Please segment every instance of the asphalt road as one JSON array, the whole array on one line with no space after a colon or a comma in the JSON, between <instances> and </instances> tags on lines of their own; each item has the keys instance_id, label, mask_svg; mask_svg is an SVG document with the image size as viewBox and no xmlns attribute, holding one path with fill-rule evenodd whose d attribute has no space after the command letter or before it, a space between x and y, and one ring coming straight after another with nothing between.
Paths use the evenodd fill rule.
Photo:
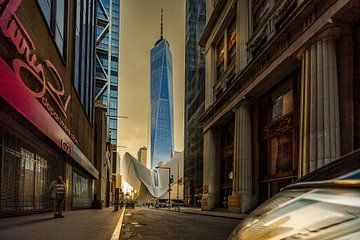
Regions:
<instances>
[{"instance_id":1,"label":"asphalt road","mask_svg":"<svg viewBox=\"0 0 360 240\"><path fill-rule=\"evenodd\" d=\"M192 239L203 240L209 239L214 240L221 240L226 239L231 232L239 222L240 220L218 217L199 215L162 210L143 208L137 208L133 209L127 209L123 220L123 224L120 237L120 240L137 239L159 240L166 239L176 240L177 239L184 239L188 240Z\"/></svg>"}]
</instances>

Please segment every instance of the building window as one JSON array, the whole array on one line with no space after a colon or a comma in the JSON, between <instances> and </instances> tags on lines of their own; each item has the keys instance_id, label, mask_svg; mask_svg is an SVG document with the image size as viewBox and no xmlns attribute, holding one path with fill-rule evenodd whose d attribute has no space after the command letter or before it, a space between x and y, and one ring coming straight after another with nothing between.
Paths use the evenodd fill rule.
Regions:
<instances>
[{"instance_id":1,"label":"building window","mask_svg":"<svg viewBox=\"0 0 360 240\"><path fill-rule=\"evenodd\" d=\"M296 103L297 103L296 84L298 78L297 74L293 74L263 97L260 102L260 111L263 115L259 118L260 128L260 160L260 173L261 187L265 194L260 197L263 201L279 191L279 186L283 187L297 177L297 127L298 117Z\"/></svg>"},{"instance_id":2,"label":"building window","mask_svg":"<svg viewBox=\"0 0 360 240\"><path fill-rule=\"evenodd\" d=\"M62 57L65 58L66 56L66 39L67 7L67 0L37 0L38 3L48 26L51 31L52 35Z\"/></svg>"},{"instance_id":3,"label":"building window","mask_svg":"<svg viewBox=\"0 0 360 240\"><path fill-rule=\"evenodd\" d=\"M76 24L75 28L74 71L74 78L73 84L76 91L90 122L92 121L93 101L93 90L95 58L95 0L76 0ZM107 58L100 58L100 61L107 61ZM101 63L105 65L105 62Z\"/></svg>"},{"instance_id":4,"label":"building window","mask_svg":"<svg viewBox=\"0 0 360 240\"><path fill-rule=\"evenodd\" d=\"M236 59L236 17L234 16L225 30L223 36L222 34L218 43L217 43L215 47L216 53L216 73L217 81L221 80L225 72L229 71L234 70L233 66L235 65Z\"/></svg>"},{"instance_id":5,"label":"building window","mask_svg":"<svg viewBox=\"0 0 360 240\"><path fill-rule=\"evenodd\" d=\"M267 11L269 7L269 4L268 0L252 0L252 7L253 25L253 26L255 30L258 26L263 17Z\"/></svg>"},{"instance_id":6,"label":"building window","mask_svg":"<svg viewBox=\"0 0 360 240\"><path fill-rule=\"evenodd\" d=\"M271 176L275 176L280 175L284 173L288 173L292 171L293 148L293 144L292 133L282 135L271 138L270 143L271 146L270 151L270 174Z\"/></svg>"},{"instance_id":7,"label":"building window","mask_svg":"<svg viewBox=\"0 0 360 240\"><path fill-rule=\"evenodd\" d=\"M230 67L235 64L236 54L236 18L234 17L232 21L230 23L227 30L227 66Z\"/></svg>"},{"instance_id":8,"label":"building window","mask_svg":"<svg viewBox=\"0 0 360 240\"><path fill-rule=\"evenodd\" d=\"M117 127L117 120L116 119L112 119L112 117L109 121L109 128L112 129L116 129Z\"/></svg>"},{"instance_id":9,"label":"building window","mask_svg":"<svg viewBox=\"0 0 360 240\"><path fill-rule=\"evenodd\" d=\"M272 103L272 107L271 120L274 121L292 112L294 108L293 107L293 89L290 89L285 93L275 98Z\"/></svg>"},{"instance_id":10,"label":"building window","mask_svg":"<svg viewBox=\"0 0 360 240\"><path fill-rule=\"evenodd\" d=\"M219 80L222 76L224 72L225 66L225 61L224 59L225 55L224 42L222 38L217 45L216 48L216 56L217 54L216 61L216 65L217 79Z\"/></svg>"}]
</instances>

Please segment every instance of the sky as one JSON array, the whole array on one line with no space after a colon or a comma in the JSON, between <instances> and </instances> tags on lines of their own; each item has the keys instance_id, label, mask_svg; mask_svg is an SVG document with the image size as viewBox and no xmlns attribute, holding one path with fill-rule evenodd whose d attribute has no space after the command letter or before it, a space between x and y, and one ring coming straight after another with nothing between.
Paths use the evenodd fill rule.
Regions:
<instances>
[{"instance_id":1,"label":"sky","mask_svg":"<svg viewBox=\"0 0 360 240\"><path fill-rule=\"evenodd\" d=\"M118 115L128 117L118 119L118 150L122 156L123 152L128 152L136 157L139 148L145 146L148 148L148 160L149 158L149 143L150 85L150 49L154 47L155 42L160 38L160 20L161 8L163 8L164 14L164 37L168 40L173 59L174 128L174 151L183 151L184 139L184 70L185 36L185 0L121 0L120 60L119 87L119 106Z\"/></svg>"}]
</instances>

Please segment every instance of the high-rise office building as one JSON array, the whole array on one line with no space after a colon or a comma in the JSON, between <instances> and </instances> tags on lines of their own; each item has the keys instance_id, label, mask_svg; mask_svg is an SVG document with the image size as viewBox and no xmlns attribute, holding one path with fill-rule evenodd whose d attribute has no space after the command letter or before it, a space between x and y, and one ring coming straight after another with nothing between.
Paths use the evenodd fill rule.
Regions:
<instances>
[{"instance_id":1,"label":"high-rise office building","mask_svg":"<svg viewBox=\"0 0 360 240\"><path fill-rule=\"evenodd\" d=\"M118 105L118 74L119 52L119 28L120 22L119 18L120 12L120 0L97 0L97 14L96 45L96 85L95 100L101 100L107 109L107 116L108 128L110 135L110 140L111 144L117 145L117 127Z\"/></svg>"},{"instance_id":2,"label":"high-rise office building","mask_svg":"<svg viewBox=\"0 0 360 240\"><path fill-rule=\"evenodd\" d=\"M201 36L204 30L206 21L205 10L205 0L187 0L186 5L186 29L185 58L185 137L184 160L184 198L188 205L196 206L201 204L203 173L203 146L202 129L199 125L199 120L204 110L204 86L205 78L204 71L204 49L198 45Z\"/></svg>"},{"instance_id":3,"label":"high-rise office building","mask_svg":"<svg viewBox=\"0 0 360 240\"><path fill-rule=\"evenodd\" d=\"M172 71L172 53L171 55L169 44L167 40L163 38L163 21L162 23L163 15L161 15L161 37L155 44L154 48L151 49L151 167L153 168L157 166L159 162L165 162L170 160L172 156L174 139L173 136L173 94Z\"/></svg>"}]
</instances>

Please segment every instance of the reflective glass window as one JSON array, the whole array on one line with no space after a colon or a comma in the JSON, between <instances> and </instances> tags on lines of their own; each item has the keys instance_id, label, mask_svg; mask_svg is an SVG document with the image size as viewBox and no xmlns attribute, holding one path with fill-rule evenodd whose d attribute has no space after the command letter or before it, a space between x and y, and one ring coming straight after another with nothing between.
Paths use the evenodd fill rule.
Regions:
<instances>
[{"instance_id":1,"label":"reflective glass window","mask_svg":"<svg viewBox=\"0 0 360 240\"><path fill-rule=\"evenodd\" d=\"M56 44L62 57L65 57L65 40L64 42L66 32L65 27L66 20L67 16L67 11L66 13L67 8L65 0L39 0L37 1L44 16L47 24L53 35Z\"/></svg>"},{"instance_id":2,"label":"reflective glass window","mask_svg":"<svg viewBox=\"0 0 360 240\"><path fill-rule=\"evenodd\" d=\"M114 98L117 98L118 97L118 93L116 89L116 92L115 90L111 90L110 92L110 96Z\"/></svg>"},{"instance_id":3,"label":"reflective glass window","mask_svg":"<svg viewBox=\"0 0 360 240\"><path fill-rule=\"evenodd\" d=\"M92 18L92 13L95 8L95 0L76 0L76 21L75 34L74 77L74 86L80 98L80 100L91 122L92 116L93 80L95 76L91 73L95 63L93 60L95 52L93 46L95 39L93 35L93 30L95 26L95 23ZM105 78L105 74L98 62L96 62L97 77ZM108 59L103 59L100 57L101 65ZM96 89L101 89L101 86L96 85Z\"/></svg>"},{"instance_id":4,"label":"reflective glass window","mask_svg":"<svg viewBox=\"0 0 360 240\"><path fill-rule=\"evenodd\" d=\"M116 129L117 127L117 120L115 119L110 119L109 123L109 127L113 129Z\"/></svg>"},{"instance_id":5,"label":"reflective glass window","mask_svg":"<svg viewBox=\"0 0 360 240\"><path fill-rule=\"evenodd\" d=\"M236 46L236 18L234 17L232 21L230 23L227 30L227 58L228 66L235 64Z\"/></svg>"},{"instance_id":6,"label":"reflective glass window","mask_svg":"<svg viewBox=\"0 0 360 240\"><path fill-rule=\"evenodd\" d=\"M252 13L253 19L254 29L256 29L258 25L267 11L269 7L269 3L268 0L252 0Z\"/></svg>"},{"instance_id":7,"label":"reflective glass window","mask_svg":"<svg viewBox=\"0 0 360 240\"><path fill-rule=\"evenodd\" d=\"M52 4L52 0L38 0L38 3L40 7L45 18L48 25L49 27L51 23L51 14Z\"/></svg>"},{"instance_id":8,"label":"reflective glass window","mask_svg":"<svg viewBox=\"0 0 360 240\"><path fill-rule=\"evenodd\" d=\"M217 45L216 48L216 55L217 53L216 62L216 67L217 77L218 79L221 78L224 72L224 54L225 56L224 42L222 38Z\"/></svg>"},{"instance_id":9,"label":"reflective glass window","mask_svg":"<svg viewBox=\"0 0 360 240\"><path fill-rule=\"evenodd\" d=\"M279 96L273 101L272 108L272 120L275 120L292 112L293 110L293 90L291 89L284 94Z\"/></svg>"},{"instance_id":10,"label":"reflective glass window","mask_svg":"<svg viewBox=\"0 0 360 240\"><path fill-rule=\"evenodd\" d=\"M112 85L116 85L117 86L118 81L118 77L116 76L111 75L110 78L111 83Z\"/></svg>"},{"instance_id":11,"label":"reflective glass window","mask_svg":"<svg viewBox=\"0 0 360 240\"><path fill-rule=\"evenodd\" d=\"M63 0L57 0L56 3L56 13L55 32L55 40L60 51L63 52L64 45L64 41L65 23L65 1Z\"/></svg>"},{"instance_id":12,"label":"reflective glass window","mask_svg":"<svg viewBox=\"0 0 360 240\"><path fill-rule=\"evenodd\" d=\"M113 98L110 98L110 108L112 108L116 109L117 107L117 99Z\"/></svg>"}]
</instances>

